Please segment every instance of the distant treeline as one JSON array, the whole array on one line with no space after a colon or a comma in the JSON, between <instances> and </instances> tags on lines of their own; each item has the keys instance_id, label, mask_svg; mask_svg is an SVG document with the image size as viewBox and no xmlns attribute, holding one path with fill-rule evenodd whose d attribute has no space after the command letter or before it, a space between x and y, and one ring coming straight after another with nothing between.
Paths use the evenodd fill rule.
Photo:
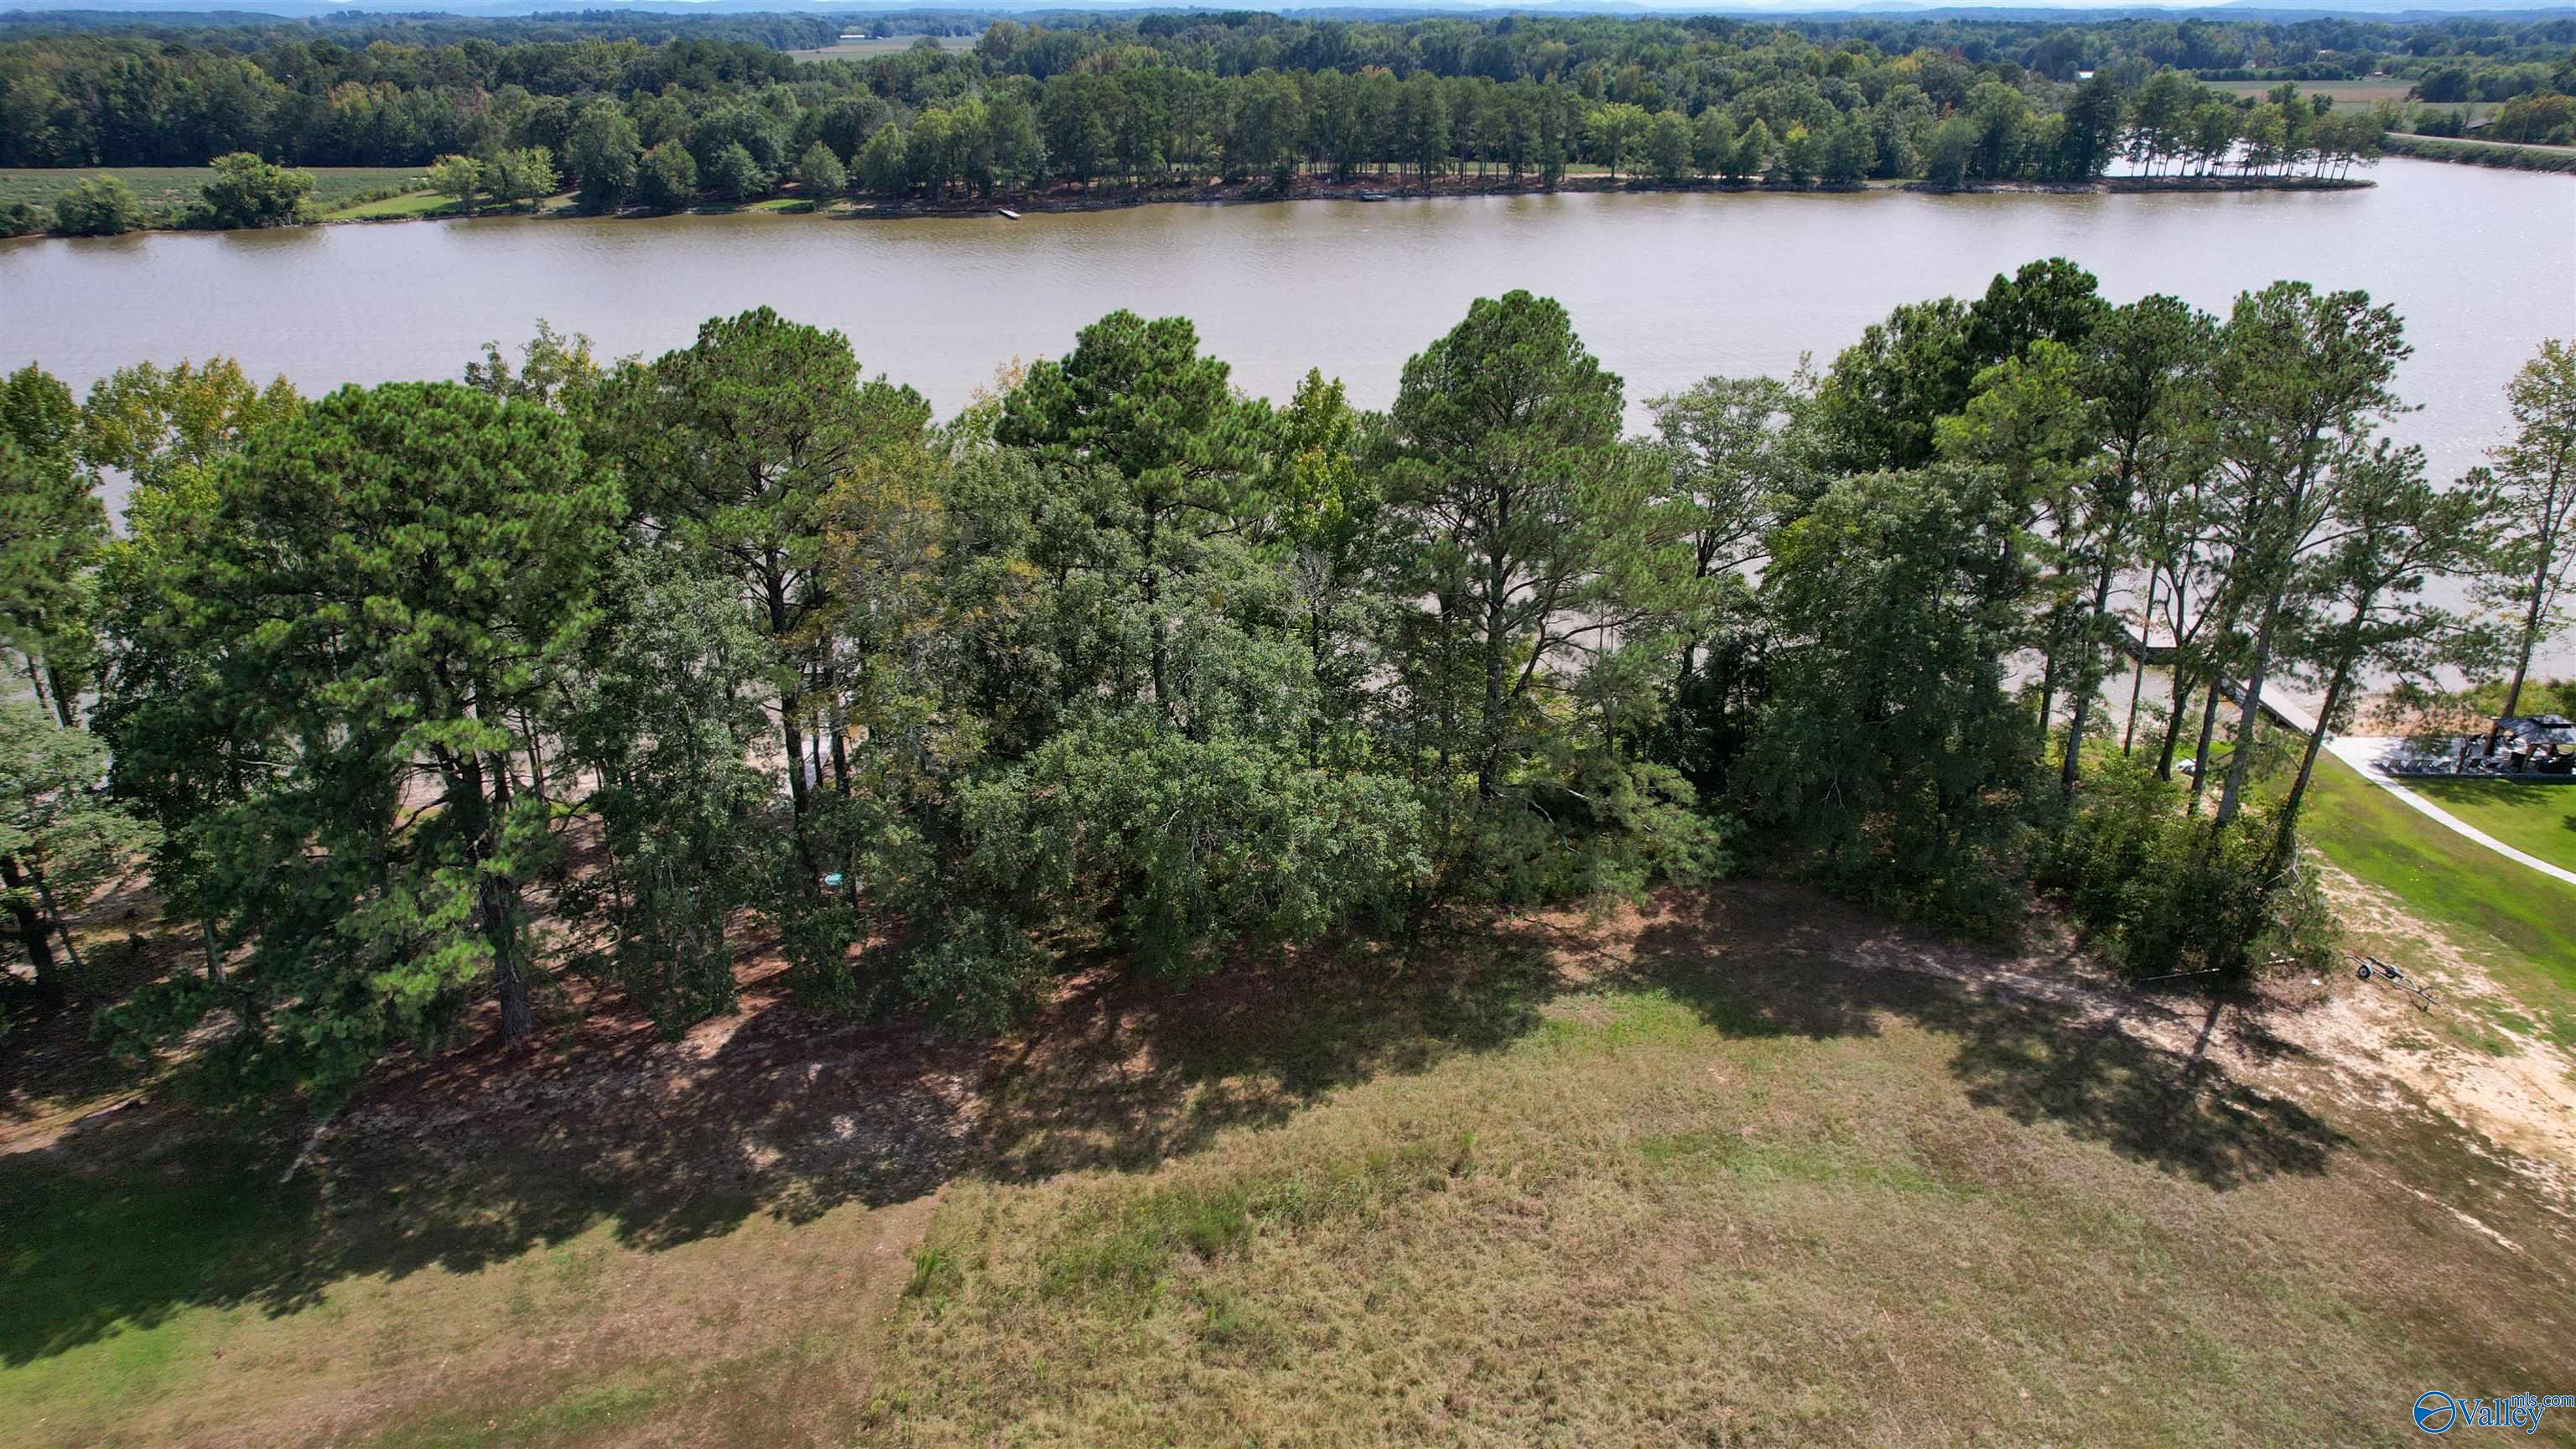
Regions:
<instances>
[{"instance_id":1,"label":"distant treeline","mask_svg":"<svg viewBox=\"0 0 2576 1449\"><path fill-rule=\"evenodd\" d=\"M156 12L67 10L0 13L0 37L87 31L135 36L159 45L205 46L254 53L281 36L324 36L347 47L362 48L380 41L413 46L454 44L475 39L506 45L628 38L653 45L680 38L749 42L780 49L814 48L829 44L857 26L840 17L767 12L690 15L627 10L594 10L519 17L474 17L428 13L351 12L298 20L246 11ZM977 33L984 21L957 15L937 24L916 26L907 18L907 33Z\"/></svg>"},{"instance_id":2,"label":"distant treeline","mask_svg":"<svg viewBox=\"0 0 2576 1449\"><path fill-rule=\"evenodd\" d=\"M1945 184L2011 178L2070 180L2098 175L2120 146L2128 109L2159 69L2246 61L2328 67L2379 61L2374 45L2399 39L2431 56L2474 44L2498 61L2554 52L2562 69L2576 24L2382 25L1899 23L1775 25L1713 19L1427 20L1398 24L1293 21L1266 15L1156 15L1058 28L996 20L970 52L942 52L932 40L884 57L799 64L774 45L828 40L832 25L797 17L572 17L520 22L440 20L123 31L11 30L25 37L0 44L0 166L194 165L237 151L288 165L426 165L446 155L488 160L538 149L596 202L765 193L823 148L833 173L880 192L1267 174L1490 170L1549 179L1587 162L1621 174L1766 176L1776 183L1923 176ZM2365 151L2359 125L2266 124L2250 99L2187 96L2197 135L2258 143L2276 129L2289 149L2257 165L2295 165L2302 128L2324 161Z\"/></svg>"}]
</instances>

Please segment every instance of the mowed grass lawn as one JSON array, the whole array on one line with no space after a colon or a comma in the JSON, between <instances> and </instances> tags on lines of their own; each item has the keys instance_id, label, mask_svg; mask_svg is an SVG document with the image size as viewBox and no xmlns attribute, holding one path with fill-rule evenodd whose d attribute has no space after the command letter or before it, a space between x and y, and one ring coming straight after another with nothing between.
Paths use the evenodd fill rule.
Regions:
<instances>
[{"instance_id":1,"label":"mowed grass lawn","mask_svg":"<svg viewBox=\"0 0 2576 1449\"><path fill-rule=\"evenodd\" d=\"M811 1029L696 1060L689 1092L651 1110L656 1137L568 1105L421 1122L280 1183L291 1148L164 1142L151 1110L108 1113L56 1148L0 1161L0 1441L12 1446L1071 1445L2399 1444L2414 1438L2406 1406L2430 1385L2510 1391L2563 1378L2576 1325L2566 1229L2477 1141L2404 1097L2328 1113L2101 1028L1865 961L1915 938L1808 894L1758 885L1681 898L1612 938L1513 922L1420 949L1170 986L1085 982L979 1075L976 1155L928 1177L886 1176L866 1127L919 1105L840 1062L726 1083L725 1074L816 1043ZM446 1151L453 1172L396 1170L411 1151Z\"/></svg>"},{"instance_id":2,"label":"mowed grass lawn","mask_svg":"<svg viewBox=\"0 0 2576 1449\"><path fill-rule=\"evenodd\" d=\"M2432 779L2407 782L2407 786L2465 822L2508 845L2563 868L2576 870L2576 786L2492 781Z\"/></svg>"},{"instance_id":3,"label":"mowed grass lawn","mask_svg":"<svg viewBox=\"0 0 2576 1449\"><path fill-rule=\"evenodd\" d=\"M2337 866L2394 897L2406 912L2485 969L2523 1008L2517 1013L2491 1000L2460 999L2461 1012L2439 1017L2456 1040L2493 1050L2503 1044L2485 1039L2475 1024L2481 1020L2548 1037L2576 1051L2576 889L2486 848L2427 818L2331 755L2321 757L2301 825L2304 839ZM2503 795L2462 807L2449 792L2473 789L2470 781L2423 792L2471 824L2546 859L2549 812L2576 812L2576 787L2502 786ZM2401 970L2427 965L2410 931L2384 936L2364 930L2355 940L2357 949L2394 950Z\"/></svg>"},{"instance_id":4,"label":"mowed grass lawn","mask_svg":"<svg viewBox=\"0 0 2576 1449\"><path fill-rule=\"evenodd\" d=\"M178 209L193 201L214 173L211 167L174 168L0 168L0 205L22 201L49 209L55 198L84 178L109 174L123 179L147 209ZM313 202L317 212L329 212L355 196L392 187L416 188L427 185L423 168L321 168L309 168L316 180Z\"/></svg>"},{"instance_id":5,"label":"mowed grass lawn","mask_svg":"<svg viewBox=\"0 0 2576 1449\"><path fill-rule=\"evenodd\" d=\"M321 220L376 220L421 218L453 209L454 199L433 191L414 191L395 196L319 212Z\"/></svg>"}]
</instances>

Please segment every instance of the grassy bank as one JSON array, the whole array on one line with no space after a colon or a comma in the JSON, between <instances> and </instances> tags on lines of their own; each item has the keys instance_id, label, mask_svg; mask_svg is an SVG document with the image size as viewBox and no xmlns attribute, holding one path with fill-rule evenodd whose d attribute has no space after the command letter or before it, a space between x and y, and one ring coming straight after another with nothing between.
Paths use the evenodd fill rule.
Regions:
<instances>
[{"instance_id":1,"label":"grassy bank","mask_svg":"<svg viewBox=\"0 0 2576 1449\"><path fill-rule=\"evenodd\" d=\"M415 191L318 212L317 219L323 221L360 221L420 219L449 213L455 210L455 200L438 192Z\"/></svg>"},{"instance_id":2,"label":"grassy bank","mask_svg":"<svg viewBox=\"0 0 2576 1449\"><path fill-rule=\"evenodd\" d=\"M2389 154L2413 158L2501 168L2576 174L2576 149L2507 143L2459 140L2392 133L2383 137L2383 148Z\"/></svg>"}]
</instances>

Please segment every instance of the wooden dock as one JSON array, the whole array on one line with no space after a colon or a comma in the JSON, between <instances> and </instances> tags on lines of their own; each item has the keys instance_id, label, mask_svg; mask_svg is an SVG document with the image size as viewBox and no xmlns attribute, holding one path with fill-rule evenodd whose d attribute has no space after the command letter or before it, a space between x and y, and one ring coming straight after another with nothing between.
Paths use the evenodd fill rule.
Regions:
<instances>
[{"instance_id":1,"label":"wooden dock","mask_svg":"<svg viewBox=\"0 0 2576 1449\"><path fill-rule=\"evenodd\" d=\"M2122 652L2141 667L2168 667L2174 663L2179 651L2170 641L2156 642L2152 628L2143 636L2124 620L2119 627L2118 642ZM2260 705L2262 713L2274 723L2305 734L2314 731L2317 721L2314 715L2282 701L2275 689L2267 687ZM2218 687L2225 698L2241 706L2245 691L2242 681L2221 680Z\"/></svg>"}]
</instances>

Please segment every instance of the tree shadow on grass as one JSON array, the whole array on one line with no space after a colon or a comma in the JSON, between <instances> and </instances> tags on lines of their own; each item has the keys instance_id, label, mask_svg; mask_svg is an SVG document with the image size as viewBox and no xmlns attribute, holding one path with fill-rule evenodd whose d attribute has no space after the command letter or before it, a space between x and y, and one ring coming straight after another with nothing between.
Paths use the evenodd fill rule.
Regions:
<instances>
[{"instance_id":1,"label":"tree shadow on grass","mask_svg":"<svg viewBox=\"0 0 2576 1449\"><path fill-rule=\"evenodd\" d=\"M2221 1038L2234 1054L2274 1061L2297 1051L2270 1031L2255 1003L2194 996L2166 998L2072 982L2073 962L2027 963L1906 933L1804 892L1752 884L1695 902L1650 924L1639 937L1635 975L1672 993L1727 1035L1823 1038L1873 1035L1887 1019L1906 1021L1957 1039L1951 1070L1973 1105L2000 1111L2024 1125L2049 1122L2128 1158L2222 1191L2280 1174L2319 1174L2348 1138L2298 1103L2236 1079L2211 1057ZM1890 953L1908 957L1907 970L1882 964ZM2190 1044L2175 1050L2146 1037Z\"/></svg>"},{"instance_id":2,"label":"tree shadow on grass","mask_svg":"<svg viewBox=\"0 0 2576 1449\"><path fill-rule=\"evenodd\" d=\"M919 1031L834 1024L774 1000L677 1044L659 1040L645 1023L612 1011L515 1048L489 1042L433 1060L396 1059L320 1131L310 1119L219 1123L167 1102L88 1115L49 1145L0 1155L0 1366L23 1364L194 1307L250 1307L278 1316L315 1306L332 1284L351 1277L403 1278L429 1269L467 1273L606 1227L621 1245L650 1252L726 1235L757 1216L805 1223L846 1205L879 1206L916 1199L980 1159L972 1099L987 1047L926 1039Z\"/></svg>"},{"instance_id":3,"label":"tree shadow on grass","mask_svg":"<svg viewBox=\"0 0 2576 1449\"><path fill-rule=\"evenodd\" d=\"M1537 1027L1541 1005L1564 987L1559 964L1542 942L1484 931L1468 937L1444 930L1405 949L1353 942L1291 958L1272 956L1185 983L1125 979L1106 968L1076 978L1060 1003L997 1064L988 1098L986 1173L1019 1182L1084 1168L1140 1169L1203 1149L1215 1135L1230 1128L1276 1124L1338 1090L1382 1076L1419 1074L1454 1056L1504 1047Z\"/></svg>"},{"instance_id":4,"label":"tree shadow on grass","mask_svg":"<svg viewBox=\"0 0 2576 1449\"><path fill-rule=\"evenodd\" d=\"M2220 1190L2281 1172L2318 1173L2343 1139L2307 1111L2231 1079L2205 1058L2143 1043L2098 1013L1891 967L1890 952L1991 967L1992 954L1941 946L1808 892L1755 883L1665 901L1633 936L1564 919L1466 922L1405 948L1361 944L1291 956L1262 952L1185 986L1090 966L1022 1033L986 1044L817 1020L767 984L746 991L745 1011L669 1044L629 1013L602 1006L531 1044L392 1063L317 1140L302 1122L227 1136L166 1105L87 1117L48 1148L0 1155L0 1364L19 1365L194 1306L251 1306L276 1315L308 1308L342 1278L482 1269L606 1226L622 1246L656 1252L725 1235L757 1217L806 1223L838 1208L907 1202L966 1172L1019 1182L1079 1168L1139 1169L1201 1150L1223 1130L1279 1123L1344 1087L1507 1046L1534 1031L1552 997L1621 982L1667 991L1728 1036L1866 1037L1897 1018L1956 1037L1952 1070L1974 1104L2065 1130ZM2179 1020L2182 1008L2143 1000L2128 1009Z\"/></svg>"}]
</instances>

